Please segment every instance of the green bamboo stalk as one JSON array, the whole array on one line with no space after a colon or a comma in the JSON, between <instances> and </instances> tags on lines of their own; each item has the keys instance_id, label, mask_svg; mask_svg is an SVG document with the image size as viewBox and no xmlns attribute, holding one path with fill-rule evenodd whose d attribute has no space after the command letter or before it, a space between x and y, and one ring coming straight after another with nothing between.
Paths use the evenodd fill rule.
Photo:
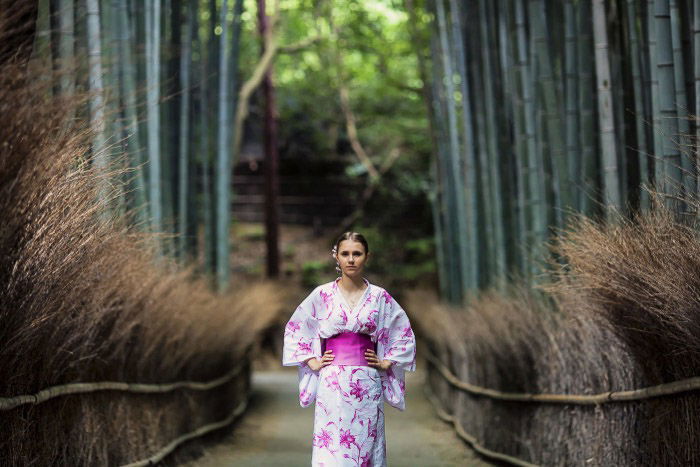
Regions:
<instances>
[{"instance_id":1,"label":"green bamboo stalk","mask_svg":"<svg viewBox=\"0 0 700 467\"><path fill-rule=\"evenodd\" d=\"M432 90L431 109L432 107L435 152L431 168L434 178L437 182L432 193L433 211L433 222L435 230L439 277L441 296L450 302L455 303L453 266L455 258L448 250L452 237L452 232L448 223L447 212L447 194L449 190L446 186L450 181L446 174L446 169L448 165L445 147L448 139L444 128L445 112L443 108L444 94L443 77L440 72L443 68L439 65L441 58L441 52L439 48L438 32L434 31L430 37L430 45L432 61L432 78L430 82ZM437 8L434 1L429 4L433 9ZM436 21L432 24L437 27Z\"/></svg>"},{"instance_id":2,"label":"green bamboo stalk","mask_svg":"<svg viewBox=\"0 0 700 467\"><path fill-rule=\"evenodd\" d=\"M506 103L505 110L505 118L509 120L506 126L513 129L512 144L512 157L509 161L511 172L515 174L515 195L511 201L511 207L514 225L514 232L512 232L510 249L514 252L514 267L521 275L525 275L525 256L523 248L526 244L527 235L526 188L526 175L525 152L523 132L523 109L522 100L516 85L517 79L517 68L513 61L512 33L513 15L512 11L513 3L508 0L499 0L497 5L499 14L497 17L498 23L499 51L500 68L503 80L503 92ZM508 135L504 135L505 143L501 143L502 147L508 145Z\"/></svg>"},{"instance_id":3,"label":"green bamboo stalk","mask_svg":"<svg viewBox=\"0 0 700 467\"><path fill-rule=\"evenodd\" d=\"M48 81L49 77L44 71L49 70L54 66L52 61L51 24L51 9L49 0L38 0L37 3L35 32L30 59L29 66L36 65L41 72L37 77L38 80Z\"/></svg>"},{"instance_id":4,"label":"green bamboo stalk","mask_svg":"<svg viewBox=\"0 0 700 467\"><path fill-rule=\"evenodd\" d=\"M662 184L666 198L666 203L669 207L673 207L674 199L678 194L682 181L680 155L677 144L673 139L678 135L678 117L675 102L675 82L673 68L673 57L670 14L668 0L655 0L653 13L656 38L655 56L656 74L658 81L658 99L659 111L655 118L656 126L662 131L659 136L661 153L656 154L657 162L663 167L663 171L657 170L657 176L664 176Z\"/></svg>"},{"instance_id":5,"label":"green bamboo stalk","mask_svg":"<svg viewBox=\"0 0 700 467\"><path fill-rule=\"evenodd\" d=\"M207 173L209 190L210 206L209 218L212 224L209 226L211 242L209 247L210 263L212 276L215 280L217 264L217 214L218 204L216 196L216 183L214 172L218 128L216 124L218 117L218 91L219 49L219 41L215 32L218 25L219 14L217 8L217 0L209 0L209 33L207 46L208 52L208 81L207 106L209 114L207 118L212 123L207 128L210 145L206 154Z\"/></svg>"},{"instance_id":6,"label":"green bamboo stalk","mask_svg":"<svg viewBox=\"0 0 700 467\"><path fill-rule=\"evenodd\" d=\"M468 71L471 75L471 81L475 90L473 94L474 126L476 132L477 182L480 189L477 193L477 200L479 207L480 230L479 235L482 253L480 262L482 285L487 285L496 270L494 249L495 247L492 216L491 178L489 176L489 158L486 131L486 113L483 92L479 91L484 88L481 69L479 41L474 40L471 49L473 59L468 62L469 67ZM477 20L472 16L470 27L471 31L478 28Z\"/></svg>"},{"instance_id":7,"label":"green bamboo stalk","mask_svg":"<svg viewBox=\"0 0 700 467\"><path fill-rule=\"evenodd\" d=\"M220 12L219 21L221 28L221 33L219 37L220 48L219 71L219 104L217 142L216 176L216 198L217 202L216 225L217 288L220 292L224 292L228 289L230 272L229 260L230 202L230 146L229 85L229 62L227 58L230 52L228 39L229 27L227 17L229 10L229 0L223 0Z\"/></svg>"},{"instance_id":8,"label":"green bamboo stalk","mask_svg":"<svg viewBox=\"0 0 700 467\"><path fill-rule=\"evenodd\" d=\"M160 29L161 13L159 0L146 0L145 9L146 62L147 105L146 109L147 115L147 133L149 172L149 201L151 212L151 223L153 232L162 232L161 166L160 161L160 108L159 104L160 94Z\"/></svg>"},{"instance_id":9,"label":"green bamboo stalk","mask_svg":"<svg viewBox=\"0 0 700 467\"><path fill-rule=\"evenodd\" d=\"M132 54L133 29L126 0L113 0L113 8L115 12L117 37L118 69L119 73L118 78L119 91L122 97L122 104L124 116L124 147L129 159L129 164L133 171L132 181L130 189L133 201L131 207L134 210L137 224L145 228L147 221L147 214L146 185L143 174L139 125L136 98L136 70L134 66Z\"/></svg>"},{"instance_id":10,"label":"green bamboo stalk","mask_svg":"<svg viewBox=\"0 0 700 467\"><path fill-rule=\"evenodd\" d=\"M630 91L625 85L629 81L627 73L628 64L617 58L617 54L613 55L619 49L621 54L628 55L624 37L625 26L621 24L608 38L608 60L611 82L610 88L613 116L617 166L620 206L623 213L628 215L629 201L628 189L628 153L633 153L627 143L629 128L633 126L629 122L630 107L626 105L625 99ZM623 33L617 34L618 29ZM624 22L622 18L619 19Z\"/></svg>"},{"instance_id":11,"label":"green bamboo stalk","mask_svg":"<svg viewBox=\"0 0 700 467\"><path fill-rule=\"evenodd\" d=\"M635 123L636 145L640 175L640 185L649 185L648 160L648 151L645 124L645 116L644 99L642 85L642 75L640 59L640 27L637 3L635 0L627 0L626 5L627 9L626 14L628 29L630 48L630 60L633 85L634 99L634 113ZM650 202L649 197L649 193L642 188L639 193L639 207L641 212L648 211Z\"/></svg>"},{"instance_id":12,"label":"green bamboo stalk","mask_svg":"<svg viewBox=\"0 0 700 467\"><path fill-rule=\"evenodd\" d=\"M490 43L488 35L489 22L487 17L485 0L479 0L477 5L479 19L481 43L482 67L484 98L486 114L486 150L488 165L489 191L483 195L490 198L490 209L487 222L492 224L491 230L493 234L493 245L491 251L494 255L493 268L490 279L499 289L503 289L506 271L504 231L503 226L502 193L500 169L500 153L498 145L498 127L495 112L497 104L494 93L493 84L495 80L489 47Z\"/></svg>"},{"instance_id":13,"label":"green bamboo stalk","mask_svg":"<svg viewBox=\"0 0 700 467\"><path fill-rule=\"evenodd\" d=\"M598 168L597 147L595 143L598 139L596 129L594 104L595 100L594 91L594 81L592 73L594 66L592 58L594 54L592 39L591 3L587 1L581 1L579 7L577 22L578 32L579 92L578 100L580 111L580 122L581 152L582 168L575 183L580 188L580 206L581 212L589 216L593 215L596 205L594 197L597 192L597 182Z\"/></svg>"},{"instance_id":14,"label":"green bamboo stalk","mask_svg":"<svg viewBox=\"0 0 700 467\"><path fill-rule=\"evenodd\" d=\"M106 112L105 119L106 134L111 141L109 145L110 149L110 159L115 159L113 146L118 147L120 169L128 167L128 161L124 160L126 131L123 113L123 96L121 92L120 73L121 64L118 57L119 51L119 23L118 12L113 1L104 1L101 8L102 46L102 62L104 67L105 103ZM121 217L125 217L128 209L127 200L128 185L129 179L127 173L121 173L117 187L118 199L114 206L115 212Z\"/></svg>"},{"instance_id":15,"label":"green bamboo stalk","mask_svg":"<svg viewBox=\"0 0 700 467\"><path fill-rule=\"evenodd\" d=\"M531 64L529 60L528 43L524 12L523 1L517 1L515 13L520 90L522 97L524 116L524 133L527 167L525 171L528 181L528 203L531 215L529 229L531 234L525 250L529 254L527 261L530 277L537 273L535 258L539 257L542 250L541 246L547 238L547 226L546 203L544 189L544 171L541 156L537 149L535 134L535 104L533 94L534 86L532 80Z\"/></svg>"},{"instance_id":16,"label":"green bamboo stalk","mask_svg":"<svg viewBox=\"0 0 700 467\"><path fill-rule=\"evenodd\" d=\"M542 136L543 145L542 150L544 156L548 155L552 170L553 213L553 219L557 226L563 227L565 217L565 210L572 207L567 165L564 145L562 141L562 127L561 123L555 76L553 72L552 61L549 50L550 36L546 21L546 9L544 0L529 0L530 24L537 70L538 94L541 98L539 107L544 114L544 126L546 134Z\"/></svg>"},{"instance_id":17,"label":"green bamboo stalk","mask_svg":"<svg viewBox=\"0 0 700 467\"><path fill-rule=\"evenodd\" d=\"M59 29L58 34L59 38L58 51L58 56L61 62L61 72L59 80L61 94L65 96L70 96L74 95L75 85L74 68L75 50L74 43L75 39L74 10L73 0L60 0L58 3L58 17Z\"/></svg>"},{"instance_id":18,"label":"green bamboo stalk","mask_svg":"<svg viewBox=\"0 0 700 467\"><path fill-rule=\"evenodd\" d=\"M572 188L571 204L576 211L581 209L579 190L574 191L576 186L574 182L581 170L579 111L578 102L578 80L579 72L578 68L579 62L577 54L576 19L574 0L566 0L564 7L565 47L564 61L565 65L565 106L566 118L565 127L566 155L568 172L567 179Z\"/></svg>"},{"instance_id":19,"label":"green bamboo stalk","mask_svg":"<svg viewBox=\"0 0 700 467\"><path fill-rule=\"evenodd\" d=\"M449 194L450 190L447 186L451 181L447 174L449 170L449 159L447 147L448 136L444 124L446 120L444 107L445 95L443 83L444 77L441 73L442 68L439 64L442 56L437 37L439 33L433 33L431 37L431 53L433 60L432 72L433 76L432 82L433 92L432 106L433 108L436 150L435 159L435 175L438 182L435 191L435 202L433 213L437 239L436 244L440 251L438 255L438 265L440 269L440 287L442 296L453 304L457 301L455 295L457 290L454 271L455 255L450 254L449 247L454 244L453 231L449 223ZM436 3L432 3L433 8Z\"/></svg>"},{"instance_id":20,"label":"green bamboo stalk","mask_svg":"<svg viewBox=\"0 0 700 467\"><path fill-rule=\"evenodd\" d=\"M93 134L92 145L93 162L101 177L99 184L99 198L106 203L109 196L109 183L104 177L108 164L105 139L104 90L103 84L100 27L100 12L98 0L86 0L86 15L88 44L89 84L90 95L89 104L89 113L90 125Z\"/></svg>"},{"instance_id":21,"label":"green bamboo stalk","mask_svg":"<svg viewBox=\"0 0 700 467\"><path fill-rule=\"evenodd\" d=\"M673 64L673 70L675 93L675 104L677 115L678 134L673 136L677 140L680 147L689 147L689 142L690 128L688 114L688 105L685 87L685 68L683 58L681 36L681 26L679 16L678 0L669 0L669 6ZM695 181L693 171L692 162L689 156L679 152L682 172L681 174L684 193L691 194L695 192Z\"/></svg>"},{"instance_id":22,"label":"green bamboo stalk","mask_svg":"<svg viewBox=\"0 0 700 467\"><path fill-rule=\"evenodd\" d=\"M437 0L437 14L444 80L446 91L445 103L448 121L449 161L449 168L447 172L450 182L448 186L449 190L448 199L448 214L452 219L452 241L449 245L456 246L466 237L466 220L463 214L463 190L459 160L459 147L456 112L454 99L455 93L453 80L454 76L448 39L445 10L442 0ZM468 258L462 257L463 249L458 248L459 259L454 267L452 280L454 289L453 299L456 304L462 301L464 292L462 288L462 275L466 271L462 268L467 264Z\"/></svg>"},{"instance_id":23,"label":"green bamboo stalk","mask_svg":"<svg viewBox=\"0 0 700 467\"><path fill-rule=\"evenodd\" d=\"M204 223L203 274L212 274L214 270L214 237L210 172L210 159L211 155L209 118L210 114L209 102L210 82L209 74L211 54L210 42L215 40L211 28L202 28L203 32L197 35L199 48L200 89L199 98L199 159L201 164L202 204L200 209L203 225Z\"/></svg>"},{"instance_id":24,"label":"green bamboo stalk","mask_svg":"<svg viewBox=\"0 0 700 467\"><path fill-rule=\"evenodd\" d=\"M653 170L654 178L653 183L656 190L664 192L665 166L662 156L663 151L663 143L659 128L661 117L660 113L658 72L657 61L657 44L656 23L654 13L654 0L647 0L647 15L646 20L647 26L649 66L648 65L651 94L650 103L652 129L650 137L653 148Z\"/></svg>"},{"instance_id":25,"label":"green bamboo stalk","mask_svg":"<svg viewBox=\"0 0 700 467\"><path fill-rule=\"evenodd\" d=\"M621 211L621 197L617 159L617 152L615 136L615 125L613 113L613 106L611 89L610 66L608 54L607 24L604 0L592 0L593 22L593 27L595 42L595 64L598 92L599 131L603 166L604 190L604 196L607 213L611 219Z\"/></svg>"},{"instance_id":26,"label":"green bamboo stalk","mask_svg":"<svg viewBox=\"0 0 700 467\"><path fill-rule=\"evenodd\" d=\"M469 85L470 81L466 67L466 57L463 45L464 41L462 33L462 11L457 0L450 0L452 35L458 72L460 79L461 101L461 114L462 158L464 170L459 176L464 178L464 214L466 218L466 230L465 237L459 242L461 259L466 259L466 265L463 261L462 288L466 291L474 291L478 289L479 280L478 217L478 207L476 201L477 188L476 159L470 98L471 92Z\"/></svg>"},{"instance_id":27,"label":"green bamboo stalk","mask_svg":"<svg viewBox=\"0 0 700 467\"><path fill-rule=\"evenodd\" d=\"M187 259L187 246L188 242L187 233L188 221L191 214L188 209L189 189L190 128L190 71L192 67L192 55L191 44L194 38L194 17L197 10L193 0L189 0L188 12L181 27L182 43L180 61L180 87L182 92L180 98L179 147L178 162L178 255L181 261Z\"/></svg>"},{"instance_id":28,"label":"green bamboo stalk","mask_svg":"<svg viewBox=\"0 0 700 467\"><path fill-rule=\"evenodd\" d=\"M419 76L422 82L421 93L428 116L429 132L433 153L430 159L430 175L431 183L425 192L430 202L434 232L434 236L440 296L447 297L446 279L447 275L444 254L444 231L442 224L439 195L442 185L438 172L439 140L434 106L435 90L438 80L429 78L429 68L435 73L436 66L429 67L423 51L424 44L419 26L420 21L417 15L417 9L413 0L404 0L404 4L409 17L408 26L410 41L417 58ZM430 51L435 58L435 34L431 34L429 45ZM477 239L468 239L469 242L475 242Z\"/></svg>"}]
</instances>

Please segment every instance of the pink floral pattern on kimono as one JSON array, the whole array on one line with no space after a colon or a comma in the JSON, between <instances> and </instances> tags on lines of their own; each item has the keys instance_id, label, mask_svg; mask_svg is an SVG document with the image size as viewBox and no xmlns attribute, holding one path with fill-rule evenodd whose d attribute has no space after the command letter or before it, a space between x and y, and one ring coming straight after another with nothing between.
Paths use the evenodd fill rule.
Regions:
<instances>
[{"instance_id":1,"label":"pink floral pattern on kimono","mask_svg":"<svg viewBox=\"0 0 700 467\"><path fill-rule=\"evenodd\" d=\"M292 315L285 328L283 354L283 366L299 366L299 398L301 407L316 406L312 442L312 466L386 466L386 447L384 431L384 402L400 410L405 410L405 371L414 371L416 363L416 342L407 315L388 292L364 279L367 286L363 296L354 308L349 307L339 290L337 280L319 286L303 300ZM321 358L324 340L342 332L357 332L369 335L380 359L392 360L392 366L386 371L367 366L331 364L315 372L303 362L310 357Z\"/></svg>"}]
</instances>

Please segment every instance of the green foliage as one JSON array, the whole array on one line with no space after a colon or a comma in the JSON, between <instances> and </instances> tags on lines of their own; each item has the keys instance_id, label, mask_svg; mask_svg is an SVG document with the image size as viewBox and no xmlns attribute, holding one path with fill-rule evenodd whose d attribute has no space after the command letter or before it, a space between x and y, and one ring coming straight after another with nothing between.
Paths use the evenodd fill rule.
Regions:
<instances>
[{"instance_id":1,"label":"green foliage","mask_svg":"<svg viewBox=\"0 0 700 467\"><path fill-rule=\"evenodd\" d=\"M432 286L436 280L436 265L434 260L435 250L434 236L430 234L420 237L409 237L398 232L367 225L369 226L359 226L355 229L364 235L370 247L370 259L367 266L368 274L381 277L387 287L424 285Z\"/></svg>"},{"instance_id":2,"label":"green foliage","mask_svg":"<svg viewBox=\"0 0 700 467\"><path fill-rule=\"evenodd\" d=\"M291 260L294 258L296 250L294 244L287 244L284 249L283 253L282 254L284 259L287 260Z\"/></svg>"},{"instance_id":3,"label":"green foliage","mask_svg":"<svg viewBox=\"0 0 700 467\"><path fill-rule=\"evenodd\" d=\"M324 282L322 278L322 274L328 267L327 262L321 261L307 261L302 264L302 273L301 280L302 286L307 288L314 287Z\"/></svg>"},{"instance_id":4,"label":"green foliage","mask_svg":"<svg viewBox=\"0 0 700 467\"><path fill-rule=\"evenodd\" d=\"M284 47L317 35L321 38L294 54L282 53L275 59L274 78L279 117L280 158L301 164L310 159L340 158L344 163L343 176L368 181L368 172L351 147L346 130L346 119L340 106L340 84L348 87L350 107L355 117L359 140L375 167L380 168L393 149L401 154L385 175L363 211L360 226L353 229L370 235L371 248L377 255L368 271L382 276L382 281L410 282L435 281L435 266L433 258L432 217L426 193L430 184L429 165L432 149L415 44L410 35L409 17L401 2L386 0L371 1L341 0L318 2L310 0L286 0L281 2L280 25L280 44ZM252 17L246 24L242 45L241 70L252 70L260 54L255 21ZM320 270L328 270L328 264L308 261L302 267L302 281L308 286L322 282ZM256 105L251 105L251 122L258 118ZM339 70L336 53L340 55L343 67ZM429 18L420 16L424 27ZM251 5L245 11L254 12L255 6ZM333 25L337 26L338 34L333 34ZM424 15L420 7L416 13Z\"/></svg>"}]
</instances>

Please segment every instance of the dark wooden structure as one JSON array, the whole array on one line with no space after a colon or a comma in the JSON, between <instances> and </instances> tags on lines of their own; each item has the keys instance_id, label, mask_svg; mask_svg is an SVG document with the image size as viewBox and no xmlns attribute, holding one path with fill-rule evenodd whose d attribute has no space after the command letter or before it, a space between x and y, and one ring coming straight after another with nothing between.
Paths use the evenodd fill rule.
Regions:
<instances>
[{"instance_id":1,"label":"dark wooden structure","mask_svg":"<svg viewBox=\"0 0 700 467\"><path fill-rule=\"evenodd\" d=\"M279 218L281 223L323 226L335 226L346 216L351 213L364 185L360 179L354 184L343 172L347 162L339 159L300 162L281 159L279 167ZM233 218L244 222L264 222L265 196L264 161L260 160L244 160L236 165L232 182L233 188L232 206Z\"/></svg>"}]
</instances>

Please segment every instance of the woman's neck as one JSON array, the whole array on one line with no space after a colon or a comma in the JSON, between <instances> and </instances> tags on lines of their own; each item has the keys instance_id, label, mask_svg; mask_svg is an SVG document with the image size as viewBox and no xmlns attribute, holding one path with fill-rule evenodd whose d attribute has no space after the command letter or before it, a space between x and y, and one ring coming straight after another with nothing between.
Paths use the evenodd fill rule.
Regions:
<instances>
[{"instance_id":1,"label":"woman's neck","mask_svg":"<svg viewBox=\"0 0 700 467\"><path fill-rule=\"evenodd\" d=\"M355 279L351 278L344 274L339 281L339 285L345 290L349 291L353 291L357 290L364 289L366 285L362 276L360 276Z\"/></svg>"}]
</instances>

